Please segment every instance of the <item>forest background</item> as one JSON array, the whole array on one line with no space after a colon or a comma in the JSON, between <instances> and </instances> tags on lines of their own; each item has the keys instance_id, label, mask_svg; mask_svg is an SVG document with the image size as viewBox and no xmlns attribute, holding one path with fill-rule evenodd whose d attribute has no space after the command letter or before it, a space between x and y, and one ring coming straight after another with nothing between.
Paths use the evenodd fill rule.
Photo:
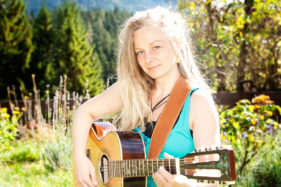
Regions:
<instances>
[{"instance_id":1,"label":"forest background","mask_svg":"<svg viewBox=\"0 0 281 187\"><path fill-rule=\"evenodd\" d=\"M1 1L0 44L0 99L7 99L7 87L14 87L19 96L20 89L26 94L32 91L32 84L31 75L35 74L39 89L43 97L45 96L44 89L54 91L59 83L59 75L66 75L68 79L67 88L71 91L75 91L79 93L84 93L87 85L91 96L98 94L107 86L113 83L116 79L116 65L117 39L120 24L133 13L125 10L121 10L117 8L105 10L104 9L84 10L78 7L77 3L64 1L57 7L50 10L44 3L40 9L35 9L34 13L25 11L25 3L21 1ZM194 49L197 61L214 92L230 92L241 91L243 82L250 82L250 91L281 90L280 39L281 31L280 22L280 2L272 0L262 1L248 0L244 2L236 0L231 3L224 1L179 1L175 8L186 15L191 30Z\"/></svg>"},{"instance_id":2,"label":"forest background","mask_svg":"<svg viewBox=\"0 0 281 187\"><path fill-rule=\"evenodd\" d=\"M128 5L130 11L123 8L113 7L94 9L90 6L81 6L81 2L90 3L86 0L68 1L46 1L38 6L39 0L32 1L36 11L30 12L29 0L0 0L0 100L9 100L9 108L0 106L0 185L10 186L12 181L17 181L12 185L21 186L72 186L71 134L70 130L73 112L84 100L101 93L104 89L116 81L116 61L117 39L120 24L134 12L136 7L140 9L149 8L143 6L129 6L128 1L119 1ZM281 169L280 165L281 143L280 122L281 108L265 95L258 96L254 94L268 91L280 93L281 87L281 5L280 0L220 0L161 1L150 0L155 3L166 2L166 6L172 5L175 10L181 12L186 17L191 36L194 53L198 64L214 93L234 92L239 93L250 92L256 97L251 100L242 100L233 106L217 106L220 113L222 143L227 144L231 143L235 151L235 158L237 170L237 186L244 184L248 186L281 186ZM23 101L20 107L17 102L18 98ZM41 110L44 103L45 111ZM108 2L106 1L90 1L94 2ZM136 5L136 1L129 1Z\"/></svg>"}]
</instances>

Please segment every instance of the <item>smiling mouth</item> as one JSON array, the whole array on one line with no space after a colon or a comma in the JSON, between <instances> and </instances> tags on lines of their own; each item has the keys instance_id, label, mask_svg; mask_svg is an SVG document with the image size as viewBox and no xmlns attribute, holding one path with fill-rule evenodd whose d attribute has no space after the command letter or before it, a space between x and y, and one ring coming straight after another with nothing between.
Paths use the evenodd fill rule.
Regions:
<instances>
[{"instance_id":1,"label":"smiling mouth","mask_svg":"<svg viewBox=\"0 0 281 187\"><path fill-rule=\"evenodd\" d=\"M158 65L160 64L154 66L148 67L148 71L149 69L150 71L155 69L160 66Z\"/></svg>"}]
</instances>

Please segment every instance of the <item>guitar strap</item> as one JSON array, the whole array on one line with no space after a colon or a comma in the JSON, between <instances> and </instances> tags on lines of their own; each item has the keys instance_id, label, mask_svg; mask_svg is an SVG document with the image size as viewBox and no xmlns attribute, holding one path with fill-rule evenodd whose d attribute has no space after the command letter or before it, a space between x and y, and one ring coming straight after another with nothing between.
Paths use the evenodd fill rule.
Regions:
<instances>
[{"instance_id":1,"label":"guitar strap","mask_svg":"<svg viewBox=\"0 0 281 187\"><path fill-rule=\"evenodd\" d=\"M172 129L179 115L188 95L191 90L191 88L187 81L182 77L180 77L176 82L172 90L169 98L161 114L152 134L150 146L148 154L148 158L158 158L163 148Z\"/></svg>"}]
</instances>

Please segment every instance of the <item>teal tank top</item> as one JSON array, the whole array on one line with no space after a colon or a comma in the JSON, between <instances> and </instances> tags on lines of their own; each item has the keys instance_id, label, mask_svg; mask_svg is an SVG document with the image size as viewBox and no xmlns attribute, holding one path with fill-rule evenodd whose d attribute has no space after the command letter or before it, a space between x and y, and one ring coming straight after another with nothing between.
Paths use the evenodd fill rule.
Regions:
<instances>
[{"instance_id":1,"label":"teal tank top","mask_svg":"<svg viewBox=\"0 0 281 187\"><path fill-rule=\"evenodd\" d=\"M190 99L191 95L194 91L198 89L199 88L195 88L190 91L190 92L185 102L178 119L172 130L169 135L165 145L163 149L158 158L164 158L164 154L165 152L172 156L176 158L181 158L190 153L194 151L194 144L191 132L189 126L189 119ZM140 133L145 143L146 157L148 156L148 152L150 144L151 138L147 136L137 127L138 128L132 130ZM151 176L147 177L147 186L150 187L156 187L156 185L153 180L154 179Z\"/></svg>"}]
</instances>

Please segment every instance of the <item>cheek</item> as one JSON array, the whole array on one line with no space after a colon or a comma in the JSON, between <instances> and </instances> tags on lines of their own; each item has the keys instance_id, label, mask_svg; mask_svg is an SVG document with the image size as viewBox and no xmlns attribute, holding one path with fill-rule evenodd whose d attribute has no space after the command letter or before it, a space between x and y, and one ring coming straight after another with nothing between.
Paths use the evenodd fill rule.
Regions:
<instances>
[{"instance_id":1,"label":"cheek","mask_svg":"<svg viewBox=\"0 0 281 187\"><path fill-rule=\"evenodd\" d=\"M138 66L142 69L143 69L144 63L144 61L140 58L142 57L138 57L137 60Z\"/></svg>"}]
</instances>

